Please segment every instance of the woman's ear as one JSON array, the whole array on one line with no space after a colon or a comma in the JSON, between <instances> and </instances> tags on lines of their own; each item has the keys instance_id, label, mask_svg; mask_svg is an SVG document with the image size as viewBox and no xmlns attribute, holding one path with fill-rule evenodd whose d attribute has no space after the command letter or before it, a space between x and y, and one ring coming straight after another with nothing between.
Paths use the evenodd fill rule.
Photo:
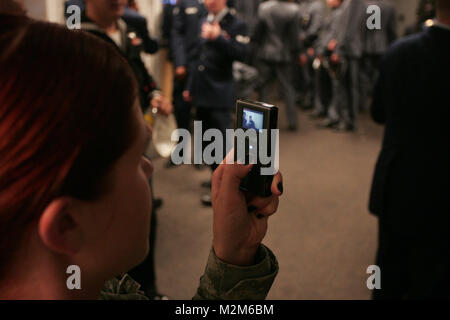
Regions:
<instances>
[{"instance_id":1,"label":"woman's ear","mask_svg":"<svg viewBox=\"0 0 450 320\"><path fill-rule=\"evenodd\" d=\"M77 217L75 209L73 205L73 199L66 197L62 197L54 200L47 206L40 217L38 225L40 238L46 247L55 252L67 255L74 255L80 251L82 244L82 229Z\"/></svg>"}]
</instances>

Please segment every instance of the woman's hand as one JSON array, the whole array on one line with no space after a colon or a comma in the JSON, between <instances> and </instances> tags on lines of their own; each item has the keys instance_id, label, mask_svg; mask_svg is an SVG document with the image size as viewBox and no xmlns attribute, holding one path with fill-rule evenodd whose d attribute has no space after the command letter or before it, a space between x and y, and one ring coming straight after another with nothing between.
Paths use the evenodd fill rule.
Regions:
<instances>
[{"instance_id":1,"label":"woman's hand","mask_svg":"<svg viewBox=\"0 0 450 320\"><path fill-rule=\"evenodd\" d=\"M229 264L240 266L247 266L255 264L255 259L256 253L266 233L268 226L268 218L277 211L279 200L283 190L282 183L282 177L280 173L275 174L271 188L272 196L267 198L255 197L251 198L249 195L245 195L239 188L241 181L248 173L253 165L246 166L238 164L230 164L222 163L216 170L213 175L212 182L212 199L214 214L214 219L213 228L214 238L213 245L216 256L222 261ZM233 150L227 157L228 160L234 155Z\"/></svg>"}]
</instances>

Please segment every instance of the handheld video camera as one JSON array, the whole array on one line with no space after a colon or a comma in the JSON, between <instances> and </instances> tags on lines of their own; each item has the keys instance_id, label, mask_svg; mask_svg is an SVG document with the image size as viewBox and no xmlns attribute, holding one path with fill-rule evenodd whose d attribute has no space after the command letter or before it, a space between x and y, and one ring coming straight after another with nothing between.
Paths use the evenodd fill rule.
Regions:
<instances>
[{"instance_id":1,"label":"handheld video camera","mask_svg":"<svg viewBox=\"0 0 450 320\"><path fill-rule=\"evenodd\" d=\"M238 100L236 106L236 118L234 146L235 156L235 160L245 164L254 164L247 177L243 179L240 188L242 190L261 197L267 197L272 194L270 190L273 178L273 174L263 174L264 170L273 167L276 155L276 145L277 141L272 133L273 129L278 129L278 108L274 105L248 100ZM270 163L267 161L270 157Z\"/></svg>"}]
</instances>

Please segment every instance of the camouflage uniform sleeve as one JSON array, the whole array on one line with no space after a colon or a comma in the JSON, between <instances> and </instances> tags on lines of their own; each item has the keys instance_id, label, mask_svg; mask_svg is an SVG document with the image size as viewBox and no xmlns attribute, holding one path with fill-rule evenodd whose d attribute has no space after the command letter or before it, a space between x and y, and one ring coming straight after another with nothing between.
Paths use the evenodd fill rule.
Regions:
<instances>
[{"instance_id":1,"label":"camouflage uniform sleeve","mask_svg":"<svg viewBox=\"0 0 450 320\"><path fill-rule=\"evenodd\" d=\"M112 279L106 282L104 287L99 296L99 300L148 300L143 291L140 290L140 285L127 274L125 274L120 277Z\"/></svg>"},{"instance_id":2,"label":"camouflage uniform sleeve","mask_svg":"<svg viewBox=\"0 0 450 320\"><path fill-rule=\"evenodd\" d=\"M193 299L196 300L261 300L265 299L269 291L278 272L278 263L273 253L266 247L261 245L258 251L257 258L258 263L252 266L246 267L233 266L220 261L216 256L213 249L211 250L205 272L201 278L199 287L196 294Z\"/></svg>"}]
</instances>

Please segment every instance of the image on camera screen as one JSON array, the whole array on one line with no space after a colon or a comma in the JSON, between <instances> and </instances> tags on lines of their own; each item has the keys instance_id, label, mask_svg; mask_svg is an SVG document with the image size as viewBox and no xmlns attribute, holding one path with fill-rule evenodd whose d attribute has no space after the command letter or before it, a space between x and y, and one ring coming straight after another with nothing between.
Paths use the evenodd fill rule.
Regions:
<instances>
[{"instance_id":1,"label":"image on camera screen","mask_svg":"<svg viewBox=\"0 0 450 320\"><path fill-rule=\"evenodd\" d=\"M263 129L263 126L264 114L261 112L256 111L244 108L243 113L243 122L242 124L243 128L248 129L253 129L258 131Z\"/></svg>"}]
</instances>

